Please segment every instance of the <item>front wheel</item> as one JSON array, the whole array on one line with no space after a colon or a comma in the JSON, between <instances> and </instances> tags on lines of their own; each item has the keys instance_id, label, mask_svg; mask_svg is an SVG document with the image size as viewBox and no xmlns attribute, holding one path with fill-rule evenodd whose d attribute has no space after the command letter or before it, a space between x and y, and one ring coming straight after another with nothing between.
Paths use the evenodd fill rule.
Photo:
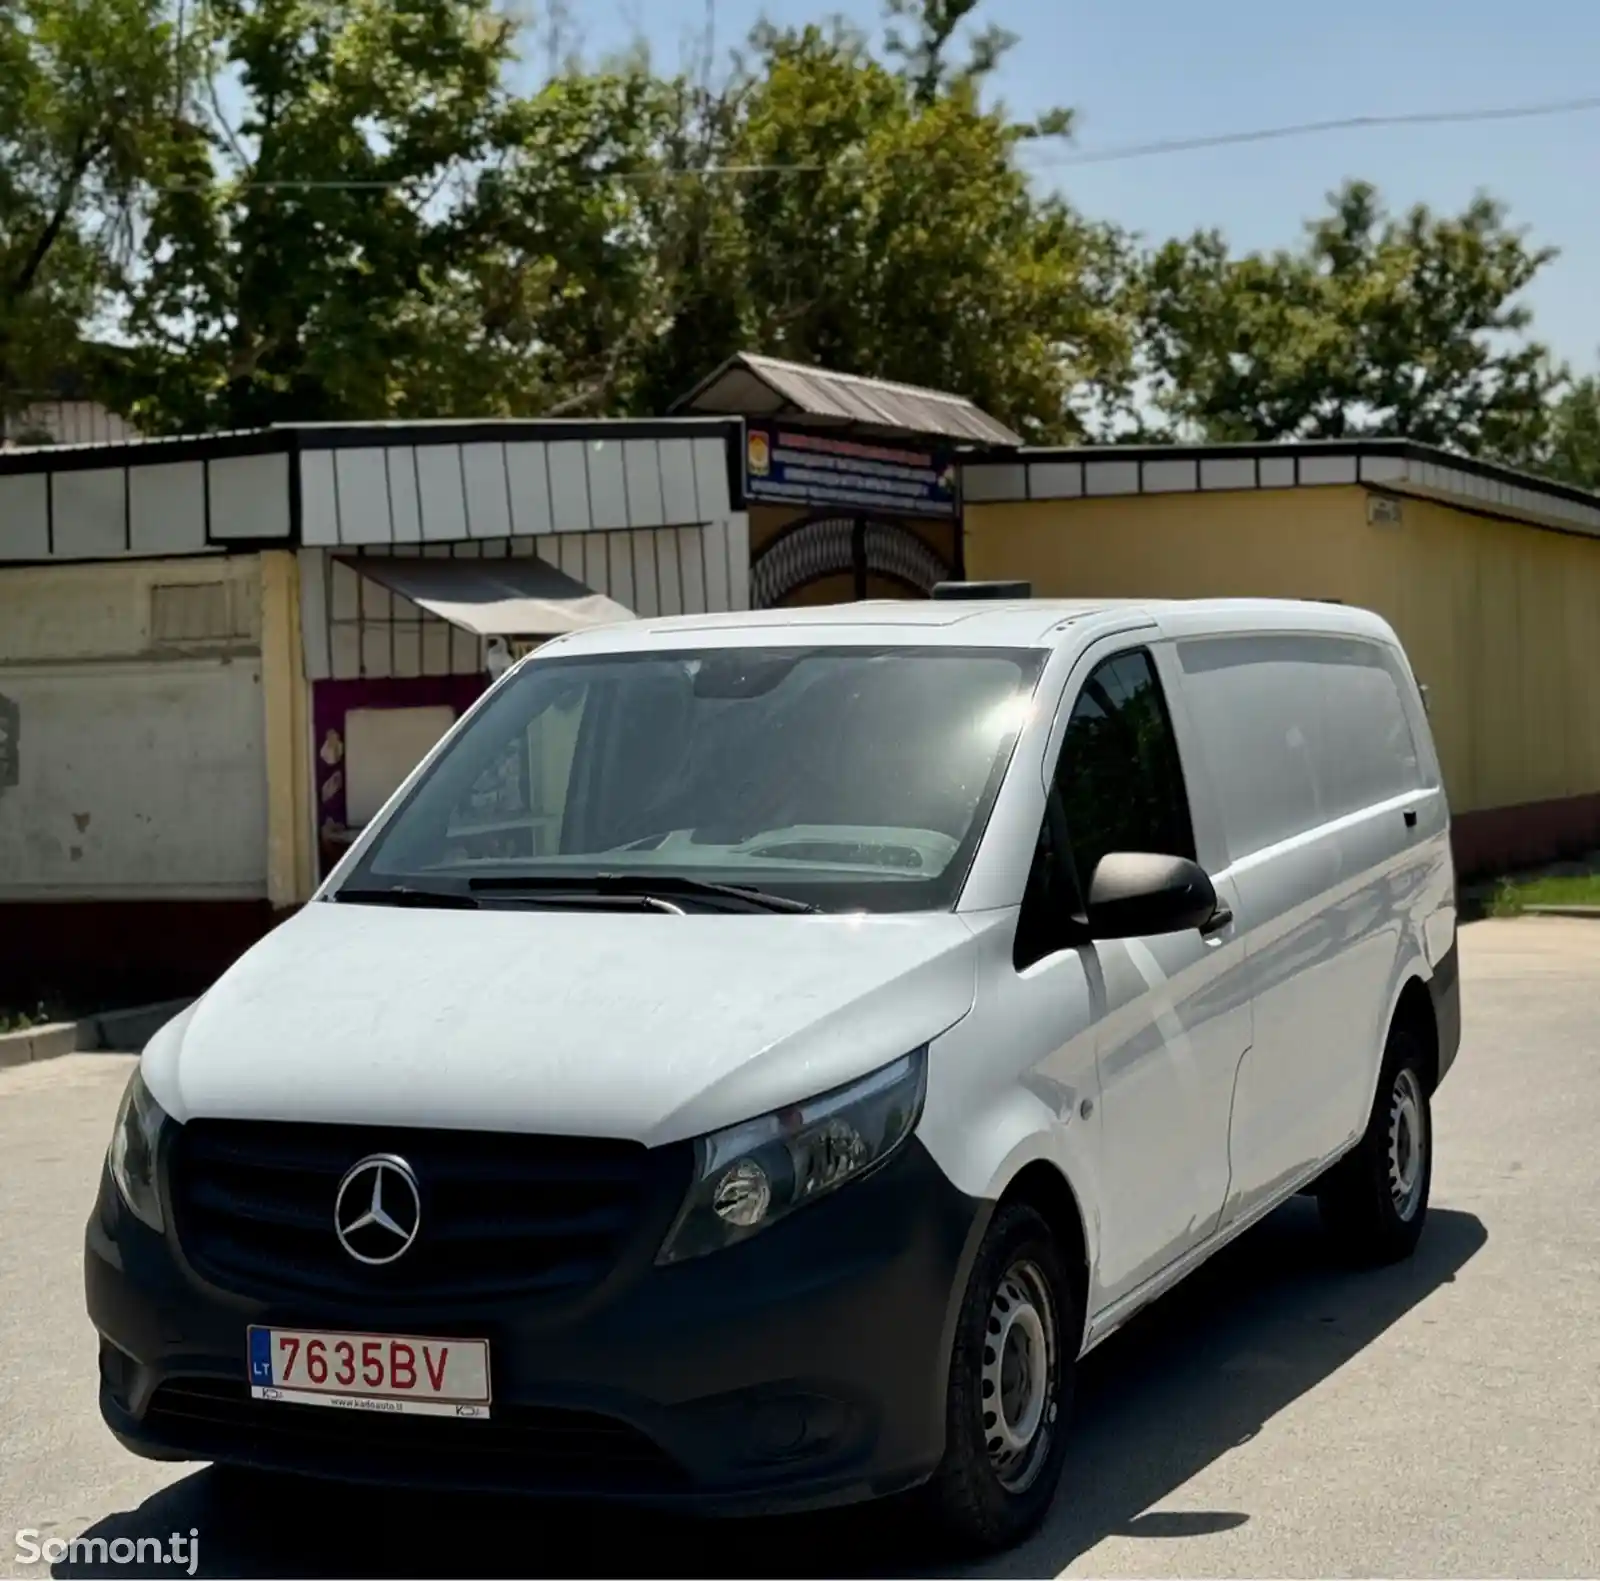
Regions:
<instances>
[{"instance_id":1,"label":"front wheel","mask_svg":"<svg viewBox=\"0 0 1600 1581\"><path fill-rule=\"evenodd\" d=\"M1367 1128L1356 1148L1332 1170L1317 1189L1323 1223L1342 1254L1357 1262L1378 1265L1399 1261L1414 1252L1426 1220L1431 1187L1432 1139L1431 1105L1422 1046L1410 1029L1397 1026L1391 1030Z\"/></svg>"},{"instance_id":2,"label":"front wheel","mask_svg":"<svg viewBox=\"0 0 1600 1581\"><path fill-rule=\"evenodd\" d=\"M946 1450L941 1466L922 1494L945 1531L964 1547L993 1551L1016 1544L1042 1521L1061 1477L1075 1368L1082 1335L1082 1304L1046 1220L1030 1205L1015 1202L1000 1207L981 1247L963 1301L953 1351L947 1399Z\"/></svg>"}]
</instances>

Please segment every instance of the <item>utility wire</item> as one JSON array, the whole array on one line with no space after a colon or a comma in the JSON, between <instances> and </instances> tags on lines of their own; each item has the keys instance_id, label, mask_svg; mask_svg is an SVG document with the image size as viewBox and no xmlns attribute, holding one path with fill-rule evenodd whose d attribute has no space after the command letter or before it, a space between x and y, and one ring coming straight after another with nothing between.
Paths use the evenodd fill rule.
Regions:
<instances>
[{"instance_id":1,"label":"utility wire","mask_svg":"<svg viewBox=\"0 0 1600 1581\"><path fill-rule=\"evenodd\" d=\"M1553 117L1600 110L1600 95L1591 97L1514 106L1463 110L1346 117L1198 137L1172 139L1057 155L1034 163L1055 166L1099 164L1190 151L1279 140L1350 130L1389 127L1459 124Z\"/></svg>"},{"instance_id":2,"label":"utility wire","mask_svg":"<svg viewBox=\"0 0 1600 1581\"><path fill-rule=\"evenodd\" d=\"M586 179L593 184L612 181L681 179L762 174L794 174L819 171L827 167L820 163L797 164L726 164L679 170L657 169L593 173ZM437 179L431 174L388 180L333 180L299 179L252 180L236 183L239 189L293 190L361 190L384 191ZM209 184L169 183L168 190L209 190Z\"/></svg>"},{"instance_id":3,"label":"utility wire","mask_svg":"<svg viewBox=\"0 0 1600 1581\"><path fill-rule=\"evenodd\" d=\"M1354 116L1202 136L1167 139L1028 159L1029 168L1054 168L1104 164L1216 148L1292 139L1341 131L1432 125L1454 125L1557 117L1600 110L1600 96L1528 104L1446 111ZM815 173L830 167L814 162L806 163L712 165L700 169L594 173L589 181L687 179ZM240 182L242 188L277 190L389 190L409 185L423 177L400 180L344 180L286 179Z\"/></svg>"}]
</instances>

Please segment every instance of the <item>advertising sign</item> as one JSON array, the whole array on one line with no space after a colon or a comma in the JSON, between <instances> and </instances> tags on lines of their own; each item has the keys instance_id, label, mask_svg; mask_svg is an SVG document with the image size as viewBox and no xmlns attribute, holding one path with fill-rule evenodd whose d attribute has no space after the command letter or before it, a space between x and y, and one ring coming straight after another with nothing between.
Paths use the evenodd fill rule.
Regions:
<instances>
[{"instance_id":1,"label":"advertising sign","mask_svg":"<svg viewBox=\"0 0 1600 1581\"><path fill-rule=\"evenodd\" d=\"M753 502L869 508L895 515L950 518L957 514L956 475L952 457L946 452L840 439L767 424L748 423L746 446L746 495Z\"/></svg>"}]
</instances>

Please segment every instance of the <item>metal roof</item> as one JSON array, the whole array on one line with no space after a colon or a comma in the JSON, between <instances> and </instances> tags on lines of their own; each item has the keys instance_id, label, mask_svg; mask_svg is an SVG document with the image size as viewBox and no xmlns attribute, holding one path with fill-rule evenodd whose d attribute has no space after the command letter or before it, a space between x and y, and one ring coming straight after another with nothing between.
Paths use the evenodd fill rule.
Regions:
<instances>
[{"instance_id":1,"label":"metal roof","mask_svg":"<svg viewBox=\"0 0 1600 1581\"><path fill-rule=\"evenodd\" d=\"M1007 448L962 458L962 496L966 505L1152 494L1271 490L1320 486L1359 485L1385 492L1433 498L1465 510L1600 537L1600 494L1495 462L1399 438L1266 441L1236 443Z\"/></svg>"},{"instance_id":2,"label":"metal roof","mask_svg":"<svg viewBox=\"0 0 1600 1581\"><path fill-rule=\"evenodd\" d=\"M865 426L878 432L920 437L937 436L975 444L1021 446L1023 438L963 397L926 388L816 368L744 351L733 356L673 405L671 410L749 416L802 415L835 423Z\"/></svg>"},{"instance_id":3,"label":"metal roof","mask_svg":"<svg viewBox=\"0 0 1600 1581\"><path fill-rule=\"evenodd\" d=\"M244 456L412 445L419 446L575 441L608 444L631 440L716 439L727 447L731 464L743 447L742 422L729 416L688 416L659 418L550 419L546 418L469 418L273 424L269 426L171 435L139 435L65 443L0 447L0 476L218 459Z\"/></svg>"}]
</instances>

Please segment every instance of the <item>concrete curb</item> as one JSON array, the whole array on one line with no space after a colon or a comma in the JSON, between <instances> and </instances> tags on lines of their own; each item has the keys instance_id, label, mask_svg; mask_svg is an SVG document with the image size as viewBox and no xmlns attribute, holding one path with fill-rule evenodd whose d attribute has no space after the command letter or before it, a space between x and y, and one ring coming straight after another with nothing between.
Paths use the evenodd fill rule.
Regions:
<instances>
[{"instance_id":1,"label":"concrete curb","mask_svg":"<svg viewBox=\"0 0 1600 1581\"><path fill-rule=\"evenodd\" d=\"M1600 906L1575 904L1569 905L1540 905L1525 905L1521 909L1524 915L1561 917L1600 920Z\"/></svg>"},{"instance_id":2,"label":"concrete curb","mask_svg":"<svg viewBox=\"0 0 1600 1581\"><path fill-rule=\"evenodd\" d=\"M0 1035L0 1069L77 1052L109 1051L122 1052L138 1051L161 1026L193 1002L187 998L104 1013L73 1022L48 1023Z\"/></svg>"},{"instance_id":3,"label":"concrete curb","mask_svg":"<svg viewBox=\"0 0 1600 1581\"><path fill-rule=\"evenodd\" d=\"M45 1023L19 1031L0 1035L0 1069L75 1052L78 1048L81 1023Z\"/></svg>"}]
</instances>

